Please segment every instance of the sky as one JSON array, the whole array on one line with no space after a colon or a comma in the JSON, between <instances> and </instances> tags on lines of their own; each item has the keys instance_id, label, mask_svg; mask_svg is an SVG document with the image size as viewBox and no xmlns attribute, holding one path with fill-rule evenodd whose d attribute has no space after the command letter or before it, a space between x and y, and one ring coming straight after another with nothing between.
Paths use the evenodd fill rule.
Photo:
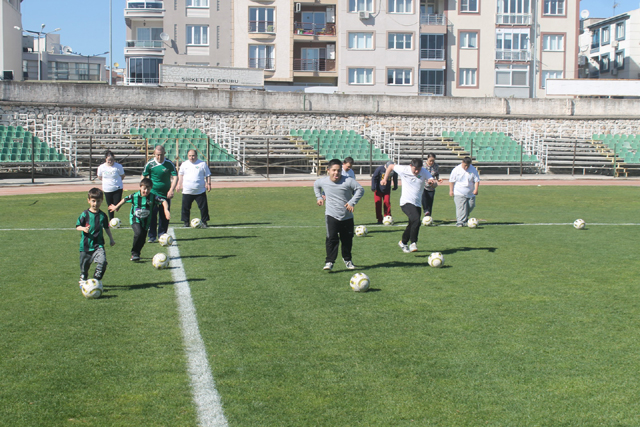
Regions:
<instances>
[{"instance_id":1,"label":"sky","mask_svg":"<svg viewBox=\"0 0 640 427\"><path fill-rule=\"evenodd\" d=\"M44 32L60 28L61 44L71 47L73 51L85 55L92 55L109 51L109 0L22 0L22 28L34 31L39 31L42 24L45 24ZM113 52L113 62L124 68L124 52L126 33L124 14L125 0L111 0L113 9L113 36L112 40ZM613 16L613 4L617 3L616 14L640 8L639 0L581 0L581 10L589 10L591 17L598 17L605 18ZM570 8L573 0L566 0Z\"/></svg>"}]
</instances>

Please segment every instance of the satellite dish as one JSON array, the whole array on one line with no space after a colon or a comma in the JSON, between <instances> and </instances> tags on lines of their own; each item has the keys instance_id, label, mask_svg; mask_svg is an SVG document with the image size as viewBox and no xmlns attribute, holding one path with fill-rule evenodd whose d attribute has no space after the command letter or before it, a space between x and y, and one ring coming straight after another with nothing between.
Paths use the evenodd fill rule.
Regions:
<instances>
[{"instance_id":1,"label":"satellite dish","mask_svg":"<svg viewBox=\"0 0 640 427\"><path fill-rule=\"evenodd\" d=\"M63 54L70 54L74 51L73 50L70 46L63 46L61 50L62 50Z\"/></svg>"},{"instance_id":2,"label":"satellite dish","mask_svg":"<svg viewBox=\"0 0 640 427\"><path fill-rule=\"evenodd\" d=\"M160 35L161 40L165 41L169 41L170 37L169 34L168 34L164 32L163 31Z\"/></svg>"},{"instance_id":3,"label":"satellite dish","mask_svg":"<svg viewBox=\"0 0 640 427\"><path fill-rule=\"evenodd\" d=\"M580 14L581 18L584 20L588 19L590 15L590 12L586 9L584 10L582 10Z\"/></svg>"}]
</instances>

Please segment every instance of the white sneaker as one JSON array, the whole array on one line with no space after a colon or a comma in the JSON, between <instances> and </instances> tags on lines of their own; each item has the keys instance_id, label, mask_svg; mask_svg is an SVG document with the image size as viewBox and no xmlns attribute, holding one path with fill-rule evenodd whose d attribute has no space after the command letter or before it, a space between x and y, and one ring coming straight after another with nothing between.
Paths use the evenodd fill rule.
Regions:
<instances>
[{"instance_id":1,"label":"white sneaker","mask_svg":"<svg viewBox=\"0 0 640 427\"><path fill-rule=\"evenodd\" d=\"M353 261L344 261L346 268L350 270L354 270L356 268L352 262Z\"/></svg>"},{"instance_id":2,"label":"white sneaker","mask_svg":"<svg viewBox=\"0 0 640 427\"><path fill-rule=\"evenodd\" d=\"M328 271L332 270L334 264L330 262L328 262L324 265L323 270L328 270Z\"/></svg>"},{"instance_id":3,"label":"white sneaker","mask_svg":"<svg viewBox=\"0 0 640 427\"><path fill-rule=\"evenodd\" d=\"M414 241L409 247L409 251L411 252L415 252L418 251L417 245Z\"/></svg>"},{"instance_id":4,"label":"white sneaker","mask_svg":"<svg viewBox=\"0 0 640 427\"><path fill-rule=\"evenodd\" d=\"M409 253L410 251L408 246L401 241L400 240L398 244L404 253Z\"/></svg>"}]
</instances>

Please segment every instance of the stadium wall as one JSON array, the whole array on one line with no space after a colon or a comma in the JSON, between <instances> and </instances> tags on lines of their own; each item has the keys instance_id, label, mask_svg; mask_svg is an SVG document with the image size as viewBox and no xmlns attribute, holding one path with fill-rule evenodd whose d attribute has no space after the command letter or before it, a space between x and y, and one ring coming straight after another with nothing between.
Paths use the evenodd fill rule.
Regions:
<instances>
[{"instance_id":1,"label":"stadium wall","mask_svg":"<svg viewBox=\"0 0 640 427\"><path fill-rule=\"evenodd\" d=\"M420 96L416 97L373 95L313 94L285 92L241 91L97 85L93 84L21 82L1 81L0 86L2 97L0 102L5 105L132 109L151 109L158 110L224 112L235 111L285 113L305 113L377 115L483 117L568 118L628 119L640 118L640 99L547 99L490 98L432 97Z\"/></svg>"}]
</instances>

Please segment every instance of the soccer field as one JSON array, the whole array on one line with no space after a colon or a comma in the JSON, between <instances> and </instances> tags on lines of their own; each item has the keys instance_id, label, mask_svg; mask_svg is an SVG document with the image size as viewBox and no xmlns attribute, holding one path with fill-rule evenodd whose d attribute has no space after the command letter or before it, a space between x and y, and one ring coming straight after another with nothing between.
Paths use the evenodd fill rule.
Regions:
<instances>
[{"instance_id":1,"label":"soccer field","mask_svg":"<svg viewBox=\"0 0 640 427\"><path fill-rule=\"evenodd\" d=\"M197 316L197 324L226 423L231 426L640 426L640 306L637 245L640 238L636 187L481 187L474 216L481 220L479 229L455 228L455 207L445 188L437 190L433 216L437 226L421 228L418 253L404 254L397 245L407 220L398 206L399 191L392 193L392 210L397 226L376 226L370 189L355 209L355 223L368 225L369 236L354 239L354 264L371 278L371 291L357 294L348 287L351 274L339 259L332 273L324 272L324 209L316 206L311 182L308 188L215 189L209 196L213 228L197 230L180 228L180 195L171 207L178 254L169 270L155 270L150 263L155 252L169 252L157 244L146 244L139 265L128 261L132 236L125 207L118 213L125 227L113 231L117 246L106 248L109 265L104 279L105 293L100 300L84 300L78 288L78 242L75 220L87 206L85 193L0 196L0 274L0 426L190 426L218 424L203 416L196 405L181 326L184 320L176 293L175 268L181 261ZM444 253L444 268L429 268L425 260L434 250ZM570 224L579 217L587 222L586 230L575 230Z\"/></svg>"}]
</instances>

